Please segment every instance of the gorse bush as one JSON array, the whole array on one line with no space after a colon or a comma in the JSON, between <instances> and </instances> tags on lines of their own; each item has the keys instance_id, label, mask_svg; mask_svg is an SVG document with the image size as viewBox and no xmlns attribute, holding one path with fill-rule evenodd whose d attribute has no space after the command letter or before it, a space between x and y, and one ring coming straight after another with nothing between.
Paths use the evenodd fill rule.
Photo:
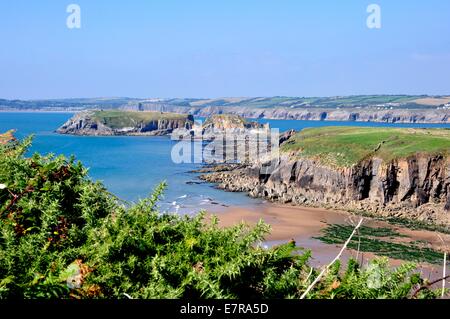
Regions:
<instances>
[{"instance_id":1,"label":"gorse bush","mask_svg":"<svg viewBox=\"0 0 450 319\"><path fill-rule=\"evenodd\" d=\"M109 296L122 297L125 292L133 297L146 298L219 298L244 297L275 297L295 295L297 287L296 282L305 266L307 257L299 255L293 256L294 245L283 245L271 250L253 246L268 230L267 226L261 223L252 229L242 225L227 229L219 229L216 218L205 224L203 213L193 218L174 215L159 215L153 208L154 200L149 200L104 219L102 227L91 231L86 247L91 247L86 253L88 260L95 266L96 274L88 281L103 288L103 293ZM162 185L156 193L162 192Z\"/></svg>"},{"instance_id":2,"label":"gorse bush","mask_svg":"<svg viewBox=\"0 0 450 319\"><path fill-rule=\"evenodd\" d=\"M121 202L107 191L102 184L90 180L84 167L73 159L35 154L28 158L24 155L32 140L28 139L21 143L15 142L0 146L0 246L0 298L257 298L298 298L320 272L309 266L310 251L299 250L292 242L270 248L264 248L262 243L269 232L269 226L261 222L252 228L243 224L228 228L219 228L217 218L200 213L193 217L158 213L157 204L166 186L162 183L149 198L131 206ZM337 262L310 293L308 298L410 298L413 290L426 283L418 274L414 274L415 264L407 264L392 270L385 259L378 259L363 269L354 261L350 261L343 271ZM428 288L415 295L422 298L436 297L438 293Z\"/></svg>"},{"instance_id":3,"label":"gorse bush","mask_svg":"<svg viewBox=\"0 0 450 319\"><path fill-rule=\"evenodd\" d=\"M0 296L5 297L44 298L65 296L69 291L67 286L59 277L70 263L80 257L80 252L87 239L87 230L98 226L98 222L109 214L115 205L111 197L101 184L91 182L86 177L87 172L80 163L75 163L73 159L67 160L63 157L43 156L36 154L29 158L23 156L31 141L27 140L21 144L3 146L0 155L0 181L5 187L0 193Z\"/></svg>"}]
</instances>

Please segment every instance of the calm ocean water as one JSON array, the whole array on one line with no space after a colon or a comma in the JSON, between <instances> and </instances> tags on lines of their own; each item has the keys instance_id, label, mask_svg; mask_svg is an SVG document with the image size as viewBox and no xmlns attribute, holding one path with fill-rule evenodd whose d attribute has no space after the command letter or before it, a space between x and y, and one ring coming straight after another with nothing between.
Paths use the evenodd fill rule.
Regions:
<instances>
[{"instance_id":1,"label":"calm ocean water","mask_svg":"<svg viewBox=\"0 0 450 319\"><path fill-rule=\"evenodd\" d=\"M31 134L36 135L30 152L62 154L69 156L73 154L89 168L89 173L93 180L101 180L111 192L128 201L134 201L148 196L156 185L165 180L168 184L168 188L160 205L163 210L185 212L193 212L213 206L221 207L228 206L250 206L262 204L261 200L249 198L243 194L230 193L214 189L211 184L195 184L198 180L197 175L188 172L199 167L199 164L174 164L171 159L171 149L175 142L166 137L85 137L61 135L55 134L54 130L66 121L73 114L67 113L0 113L0 132L16 129L16 137L22 138ZM293 129L300 130L307 127L329 126L334 125L407 127L443 127L450 128L450 125L424 124L398 124L343 122L323 122L284 120L260 120L264 123L269 122L272 128L278 128L282 131Z\"/></svg>"}]
</instances>

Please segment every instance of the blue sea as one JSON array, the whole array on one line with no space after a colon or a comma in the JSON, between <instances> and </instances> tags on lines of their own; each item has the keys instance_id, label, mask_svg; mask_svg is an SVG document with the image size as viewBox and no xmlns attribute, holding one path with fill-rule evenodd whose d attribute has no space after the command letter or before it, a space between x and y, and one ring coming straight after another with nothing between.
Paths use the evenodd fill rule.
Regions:
<instances>
[{"instance_id":1,"label":"blue sea","mask_svg":"<svg viewBox=\"0 0 450 319\"><path fill-rule=\"evenodd\" d=\"M167 137L87 137L63 135L57 134L53 131L74 115L70 113L48 113L0 112L0 133L12 129L16 130L15 137L22 138L34 133L34 140L30 152L61 154L68 156L73 155L88 167L90 177L95 180L101 180L112 193L129 202L134 202L149 195L160 182L167 181L168 187L160 204L163 210L189 213L213 207L242 206L253 206L263 204L262 200L250 198L243 194L227 192L215 189L211 184L203 183L198 179L198 175L189 171L199 168L201 164L175 164L171 159L171 149L176 142ZM309 127L344 125L351 126L416 127L443 127L450 128L448 124L388 124L384 123L313 121L277 120L268 120L262 119L262 123L270 123L272 128L278 128L282 131L293 129L299 130Z\"/></svg>"}]
</instances>

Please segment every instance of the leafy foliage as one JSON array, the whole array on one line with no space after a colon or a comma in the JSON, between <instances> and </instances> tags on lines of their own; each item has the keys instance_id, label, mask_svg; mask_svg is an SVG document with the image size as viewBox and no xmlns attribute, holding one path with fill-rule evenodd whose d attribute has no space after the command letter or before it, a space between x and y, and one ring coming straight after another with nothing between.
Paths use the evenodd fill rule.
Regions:
<instances>
[{"instance_id":1,"label":"leafy foliage","mask_svg":"<svg viewBox=\"0 0 450 319\"><path fill-rule=\"evenodd\" d=\"M23 154L30 143L29 138L24 143L2 147L0 158L0 181L7 187L0 192L0 296L33 298L38 297L58 297L68 291L66 283L58 281L59 274L73 261L79 257L79 250L87 239L86 230L97 226L98 221L109 214L114 205L110 196L101 184L89 181L86 177L87 170L79 163L75 163L73 159L67 160L63 157L43 156L36 154L30 158L24 158Z\"/></svg>"},{"instance_id":2,"label":"leafy foliage","mask_svg":"<svg viewBox=\"0 0 450 319\"><path fill-rule=\"evenodd\" d=\"M84 167L72 158L34 155L30 158L23 156L32 139L28 139L21 143L13 142L0 146L0 184L5 185L0 190L0 298L161 298L298 298L319 272L308 265L311 252L301 251L292 242L267 249L261 245L270 228L262 222L251 228L243 224L228 228L220 228L216 217L208 218L203 212L193 217L159 213L156 205L166 186L162 183L150 197L134 205L126 205L119 201L100 184L90 180ZM364 270L354 260L349 263L346 271L341 271L338 262L310 293L308 298L407 298L413 288L426 282L414 273L414 264L407 264L393 270L388 267L387 260L376 260ZM417 297L435 297L436 293L429 289L423 289Z\"/></svg>"}]
</instances>

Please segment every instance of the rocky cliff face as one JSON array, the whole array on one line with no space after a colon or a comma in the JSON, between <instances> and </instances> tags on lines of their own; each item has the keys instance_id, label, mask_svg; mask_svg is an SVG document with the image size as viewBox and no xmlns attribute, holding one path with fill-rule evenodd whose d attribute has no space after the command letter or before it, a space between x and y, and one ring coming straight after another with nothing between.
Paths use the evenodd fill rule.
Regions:
<instances>
[{"instance_id":1,"label":"rocky cliff face","mask_svg":"<svg viewBox=\"0 0 450 319\"><path fill-rule=\"evenodd\" d=\"M189 129L192 127L194 119L192 115L178 116L171 117L166 114L149 119L139 119L131 121L131 124L122 125L111 125L95 116L94 112L88 111L86 112L82 112L75 115L59 128L58 128L56 132L62 134L111 136L112 135L166 135L172 133L173 130L182 128ZM134 112L126 112L130 114Z\"/></svg>"},{"instance_id":2,"label":"rocky cliff face","mask_svg":"<svg viewBox=\"0 0 450 319\"><path fill-rule=\"evenodd\" d=\"M450 110L446 109L400 109L394 110L358 109L357 108L347 109L319 109L315 108L307 109L303 108L299 109L283 108L284 107L270 108L234 107L222 106L190 107L153 103L149 104L142 104L142 108L146 110L185 113L201 117L209 117L215 114L220 114L224 113L240 115L245 118L289 119L298 120L337 121L387 122L388 123L450 123ZM135 109L135 106L126 106L125 109Z\"/></svg>"},{"instance_id":3,"label":"rocky cliff face","mask_svg":"<svg viewBox=\"0 0 450 319\"><path fill-rule=\"evenodd\" d=\"M286 156L281 157L274 170L267 174L263 166L250 166L223 172L216 172L204 175L201 178L210 182L219 183L218 187L226 190L238 192L248 192L250 196L265 198L269 200L297 205L307 205L352 210L362 210L387 216L398 216L450 225L450 158L438 155L417 155L403 159L395 160L387 163L377 158L370 158L353 167L340 169L323 166L319 162L308 159L293 160Z\"/></svg>"}]
</instances>

